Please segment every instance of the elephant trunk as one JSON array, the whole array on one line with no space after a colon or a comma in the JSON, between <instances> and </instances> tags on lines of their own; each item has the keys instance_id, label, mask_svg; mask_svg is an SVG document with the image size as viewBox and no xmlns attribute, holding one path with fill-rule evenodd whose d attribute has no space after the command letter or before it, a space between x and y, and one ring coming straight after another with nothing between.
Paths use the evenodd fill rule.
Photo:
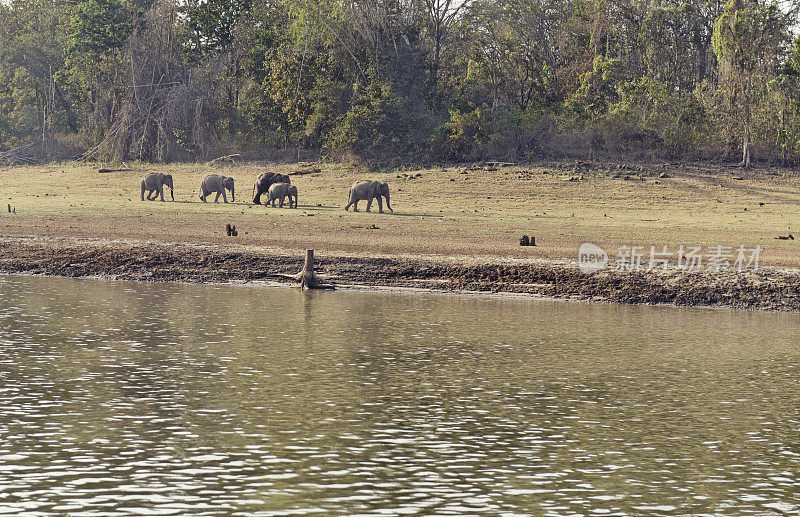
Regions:
<instances>
[{"instance_id":1,"label":"elephant trunk","mask_svg":"<svg viewBox=\"0 0 800 517\"><path fill-rule=\"evenodd\" d=\"M174 193L173 180L171 175L164 175L161 182L162 186L161 188L162 194L162 201L163 199L163 186L165 185L169 187L172 201L174 201Z\"/></svg>"},{"instance_id":2,"label":"elephant trunk","mask_svg":"<svg viewBox=\"0 0 800 517\"><path fill-rule=\"evenodd\" d=\"M387 190L384 195L385 201L386 201L386 205L389 210L393 212L393 211L390 205L390 195L388 190Z\"/></svg>"}]
</instances>

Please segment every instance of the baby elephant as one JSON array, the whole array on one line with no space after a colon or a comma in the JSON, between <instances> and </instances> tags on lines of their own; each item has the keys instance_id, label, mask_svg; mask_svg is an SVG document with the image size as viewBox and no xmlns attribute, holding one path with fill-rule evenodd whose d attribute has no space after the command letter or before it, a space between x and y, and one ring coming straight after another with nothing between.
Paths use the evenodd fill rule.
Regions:
<instances>
[{"instance_id":1,"label":"baby elephant","mask_svg":"<svg viewBox=\"0 0 800 517\"><path fill-rule=\"evenodd\" d=\"M225 191L226 189L230 191L233 200L235 203L234 188L234 178L213 174L205 177L201 185L201 193L200 198L205 204L206 198L209 194L216 192L216 196L214 201L216 204L221 193L224 203L227 203L227 200Z\"/></svg>"},{"instance_id":2,"label":"baby elephant","mask_svg":"<svg viewBox=\"0 0 800 517\"><path fill-rule=\"evenodd\" d=\"M168 174L158 173L153 173L144 178L141 183L141 200L144 201L145 195L144 196L145 191L148 191L147 198L149 200L155 200L156 197L160 195L160 201L164 202L163 190L164 192L164 186L168 186L170 189L170 194L174 202L173 180L172 176Z\"/></svg>"},{"instance_id":3,"label":"baby elephant","mask_svg":"<svg viewBox=\"0 0 800 517\"><path fill-rule=\"evenodd\" d=\"M289 208L297 208L297 202L298 198L296 186L286 183L280 182L282 183L276 183L271 185L268 191L268 198L265 205L270 204L274 207L276 200L279 200L279 207L283 207L285 197L289 196ZM292 199L294 199L294 207L292 204Z\"/></svg>"},{"instance_id":4,"label":"baby elephant","mask_svg":"<svg viewBox=\"0 0 800 517\"><path fill-rule=\"evenodd\" d=\"M373 200L377 200L380 214L383 212L382 198L385 198L387 208L393 212L390 203L390 196L388 184L384 182L364 180L354 183L351 187L349 193L349 201L344 210L348 210L350 206L354 206L354 211L358 213L358 202L362 200L367 200L366 212L370 210Z\"/></svg>"}]
</instances>

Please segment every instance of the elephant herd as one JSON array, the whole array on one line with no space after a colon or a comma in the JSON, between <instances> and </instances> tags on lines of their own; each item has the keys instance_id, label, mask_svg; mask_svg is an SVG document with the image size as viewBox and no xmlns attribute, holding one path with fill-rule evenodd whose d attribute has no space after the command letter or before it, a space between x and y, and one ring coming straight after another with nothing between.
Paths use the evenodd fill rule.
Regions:
<instances>
[{"instance_id":1,"label":"elephant herd","mask_svg":"<svg viewBox=\"0 0 800 517\"><path fill-rule=\"evenodd\" d=\"M297 187L291 184L290 176L277 173L268 172L260 174L256 180L253 189L254 197L253 204L262 204L261 196L267 193L267 200L263 203L274 207L277 200L281 208L288 197L289 208L297 208L298 196ZM353 211L358 212L358 201L367 201L366 211L370 211L373 200L377 200L379 212L383 213L383 198L387 207L391 212L389 188L388 184L384 182L364 180L355 183L349 188L348 201L345 210L353 206ZM216 204L221 194L225 203L227 203L226 191L230 192L232 202L235 202L234 185L234 178L212 174L204 178L200 187L200 199L205 203L208 195L216 193L214 201ZM160 196L160 201L164 202L164 186L169 187L172 200L174 201L173 177L169 174L153 173L145 177L141 183L141 200L144 201L146 190L148 200L154 200Z\"/></svg>"}]
</instances>

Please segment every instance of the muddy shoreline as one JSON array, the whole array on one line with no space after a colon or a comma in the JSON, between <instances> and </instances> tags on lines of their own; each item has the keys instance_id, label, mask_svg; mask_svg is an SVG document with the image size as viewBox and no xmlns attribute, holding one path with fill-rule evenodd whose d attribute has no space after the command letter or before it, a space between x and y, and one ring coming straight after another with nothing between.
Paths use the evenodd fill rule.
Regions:
<instances>
[{"instance_id":1,"label":"muddy shoreline","mask_svg":"<svg viewBox=\"0 0 800 517\"><path fill-rule=\"evenodd\" d=\"M417 257L411 258L392 258L323 254L317 256L317 271L327 283L354 286L427 289L433 291L457 292L512 293L538 297L626 304L667 305L699 307L725 307L754 310L800 311L800 272L767 268L746 272L700 273L669 272L629 273L602 271L590 276L582 275L574 265L563 263L515 263ZM0 236L0 273L71 277L99 277L122 280L200 283L239 283L262 282L292 283L291 276L302 268L302 253L242 246L102 240L96 239Z\"/></svg>"}]
</instances>

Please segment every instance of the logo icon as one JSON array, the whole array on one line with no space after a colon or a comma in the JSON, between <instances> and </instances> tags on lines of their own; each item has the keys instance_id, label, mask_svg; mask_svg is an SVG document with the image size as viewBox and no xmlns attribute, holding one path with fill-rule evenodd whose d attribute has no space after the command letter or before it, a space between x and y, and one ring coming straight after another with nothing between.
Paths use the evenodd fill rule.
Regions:
<instances>
[{"instance_id":1,"label":"logo icon","mask_svg":"<svg viewBox=\"0 0 800 517\"><path fill-rule=\"evenodd\" d=\"M578 258L578 266L582 274L590 275L605 268L607 266L609 258L606 252L600 247L591 243L584 243L579 247Z\"/></svg>"}]
</instances>

